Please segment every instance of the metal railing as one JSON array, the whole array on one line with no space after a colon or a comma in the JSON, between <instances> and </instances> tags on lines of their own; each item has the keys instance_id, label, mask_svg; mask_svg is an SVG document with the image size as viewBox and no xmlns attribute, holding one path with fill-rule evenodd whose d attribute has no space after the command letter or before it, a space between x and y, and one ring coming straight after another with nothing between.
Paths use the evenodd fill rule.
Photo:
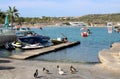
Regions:
<instances>
[{"instance_id":1,"label":"metal railing","mask_svg":"<svg viewBox=\"0 0 120 79\"><path fill-rule=\"evenodd\" d=\"M15 35L15 31L13 30L0 28L0 35Z\"/></svg>"}]
</instances>

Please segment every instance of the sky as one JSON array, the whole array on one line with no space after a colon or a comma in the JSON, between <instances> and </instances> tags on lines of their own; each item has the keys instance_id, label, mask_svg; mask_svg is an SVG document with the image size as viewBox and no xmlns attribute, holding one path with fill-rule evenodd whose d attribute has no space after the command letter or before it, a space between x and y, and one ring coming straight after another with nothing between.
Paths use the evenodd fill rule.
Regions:
<instances>
[{"instance_id":1,"label":"sky","mask_svg":"<svg viewBox=\"0 0 120 79\"><path fill-rule=\"evenodd\" d=\"M11 7L15 6L18 11L19 12L21 17L40 17L44 16L57 17L70 17L70 16L74 17L86 15L91 14L101 14L116 13L120 13L120 0L1 0L0 3L0 7L1 11L5 11L8 10L8 6L12 6Z\"/></svg>"}]
</instances>

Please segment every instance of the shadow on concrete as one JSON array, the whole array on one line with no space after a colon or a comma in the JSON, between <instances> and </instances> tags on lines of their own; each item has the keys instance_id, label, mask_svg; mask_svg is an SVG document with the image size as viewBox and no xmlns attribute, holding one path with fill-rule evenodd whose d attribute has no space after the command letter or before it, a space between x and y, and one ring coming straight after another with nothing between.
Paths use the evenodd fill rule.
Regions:
<instances>
[{"instance_id":1,"label":"shadow on concrete","mask_svg":"<svg viewBox=\"0 0 120 79\"><path fill-rule=\"evenodd\" d=\"M0 70L8 70L15 69L15 67L10 67L0 66Z\"/></svg>"},{"instance_id":2,"label":"shadow on concrete","mask_svg":"<svg viewBox=\"0 0 120 79\"><path fill-rule=\"evenodd\" d=\"M6 60L0 60L0 63L10 63L12 61Z\"/></svg>"}]
</instances>

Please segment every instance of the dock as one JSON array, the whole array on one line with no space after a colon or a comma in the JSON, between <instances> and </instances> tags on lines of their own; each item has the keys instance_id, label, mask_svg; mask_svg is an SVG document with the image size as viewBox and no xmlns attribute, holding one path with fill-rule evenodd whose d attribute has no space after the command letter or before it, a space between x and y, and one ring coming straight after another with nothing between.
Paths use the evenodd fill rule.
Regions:
<instances>
[{"instance_id":1,"label":"dock","mask_svg":"<svg viewBox=\"0 0 120 79\"><path fill-rule=\"evenodd\" d=\"M63 43L56 45L51 46L38 49L32 50L28 50L22 53L11 55L10 58L17 59L21 59L22 60L34 57L36 56L45 54L50 52L55 51L69 47L70 47L80 44L80 42L78 41L74 42L69 42Z\"/></svg>"}]
</instances>

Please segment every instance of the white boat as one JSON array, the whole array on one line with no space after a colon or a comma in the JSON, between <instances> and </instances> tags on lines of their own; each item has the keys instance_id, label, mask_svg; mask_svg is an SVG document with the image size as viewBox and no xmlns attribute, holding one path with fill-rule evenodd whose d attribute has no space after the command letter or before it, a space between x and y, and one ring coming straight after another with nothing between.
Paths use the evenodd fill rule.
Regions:
<instances>
[{"instance_id":1,"label":"white boat","mask_svg":"<svg viewBox=\"0 0 120 79\"><path fill-rule=\"evenodd\" d=\"M14 27L13 30L16 31L30 31L32 30L28 27L21 27L17 28L19 27Z\"/></svg>"},{"instance_id":2,"label":"white boat","mask_svg":"<svg viewBox=\"0 0 120 79\"><path fill-rule=\"evenodd\" d=\"M108 33L112 33L112 28L113 24L110 22L107 23Z\"/></svg>"},{"instance_id":3,"label":"white boat","mask_svg":"<svg viewBox=\"0 0 120 79\"><path fill-rule=\"evenodd\" d=\"M24 49L32 49L43 48L44 46L39 43L35 44L26 44L21 48Z\"/></svg>"},{"instance_id":4,"label":"white boat","mask_svg":"<svg viewBox=\"0 0 120 79\"><path fill-rule=\"evenodd\" d=\"M88 25L83 22L70 22L68 23L72 26L86 26Z\"/></svg>"}]
</instances>

